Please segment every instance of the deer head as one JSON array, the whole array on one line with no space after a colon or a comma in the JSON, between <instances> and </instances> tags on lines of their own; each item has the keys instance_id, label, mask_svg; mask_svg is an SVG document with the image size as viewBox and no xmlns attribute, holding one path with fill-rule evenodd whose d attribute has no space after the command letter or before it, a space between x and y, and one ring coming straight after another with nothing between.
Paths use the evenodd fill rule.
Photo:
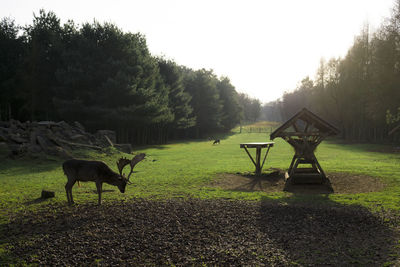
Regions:
<instances>
[{"instance_id":1,"label":"deer head","mask_svg":"<svg viewBox=\"0 0 400 267\"><path fill-rule=\"evenodd\" d=\"M131 175L132 175L135 165L141 161L145 158L145 154L144 153L140 153L130 160L126 158L120 158L117 162L117 164L119 172L121 178L127 181L128 184L131 184L130 180L129 180ZM125 175L123 172L124 167L128 165L129 163L131 170L130 171L127 177Z\"/></svg>"}]
</instances>

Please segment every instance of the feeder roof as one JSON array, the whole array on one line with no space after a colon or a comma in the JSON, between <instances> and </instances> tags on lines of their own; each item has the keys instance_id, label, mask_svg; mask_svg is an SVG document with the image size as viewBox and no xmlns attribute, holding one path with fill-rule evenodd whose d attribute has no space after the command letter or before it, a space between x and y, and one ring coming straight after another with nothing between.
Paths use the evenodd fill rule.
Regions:
<instances>
[{"instance_id":1,"label":"feeder roof","mask_svg":"<svg viewBox=\"0 0 400 267\"><path fill-rule=\"evenodd\" d=\"M338 134L339 130L335 127L326 121L322 119L304 107L303 109L296 114L273 132L271 133L270 138L272 140L277 137L294 136L314 136L312 135L324 136L324 137Z\"/></svg>"}]
</instances>

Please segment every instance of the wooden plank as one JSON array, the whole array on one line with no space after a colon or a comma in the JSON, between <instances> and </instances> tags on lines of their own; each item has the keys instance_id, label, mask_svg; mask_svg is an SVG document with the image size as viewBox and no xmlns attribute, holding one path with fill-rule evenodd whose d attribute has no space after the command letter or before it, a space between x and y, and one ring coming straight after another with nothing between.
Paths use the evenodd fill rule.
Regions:
<instances>
[{"instance_id":1,"label":"wooden plank","mask_svg":"<svg viewBox=\"0 0 400 267\"><path fill-rule=\"evenodd\" d=\"M245 146L244 148L245 150L248 155L255 166L256 166L256 164L253 158Z\"/></svg>"},{"instance_id":2,"label":"wooden plank","mask_svg":"<svg viewBox=\"0 0 400 267\"><path fill-rule=\"evenodd\" d=\"M265 161L271 146L270 145L267 149L267 150L264 157L263 162L261 166L261 170L263 168Z\"/></svg>"},{"instance_id":3,"label":"wooden plank","mask_svg":"<svg viewBox=\"0 0 400 267\"><path fill-rule=\"evenodd\" d=\"M274 144L274 142L256 142L252 143L242 143L240 144L240 148L246 148L244 147L251 148L259 148L257 147L263 148L271 146L275 145Z\"/></svg>"}]
</instances>

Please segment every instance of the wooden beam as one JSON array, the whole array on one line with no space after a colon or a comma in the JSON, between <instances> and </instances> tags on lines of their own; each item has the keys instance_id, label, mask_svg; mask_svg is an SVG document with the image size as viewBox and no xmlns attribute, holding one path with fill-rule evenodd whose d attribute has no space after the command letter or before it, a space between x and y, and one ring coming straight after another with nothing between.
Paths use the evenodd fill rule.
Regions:
<instances>
[{"instance_id":1,"label":"wooden beam","mask_svg":"<svg viewBox=\"0 0 400 267\"><path fill-rule=\"evenodd\" d=\"M267 150L264 157L263 161L261 165L261 170L263 168L265 161L271 146L270 145L267 149Z\"/></svg>"},{"instance_id":2,"label":"wooden beam","mask_svg":"<svg viewBox=\"0 0 400 267\"><path fill-rule=\"evenodd\" d=\"M299 130L296 124L296 121L294 121L292 125L295 130L295 132L299 132Z\"/></svg>"},{"instance_id":3,"label":"wooden beam","mask_svg":"<svg viewBox=\"0 0 400 267\"><path fill-rule=\"evenodd\" d=\"M279 133L276 137L294 136L319 136L322 134L319 132L311 132L307 133L303 132L298 132L299 131L295 132L285 132Z\"/></svg>"},{"instance_id":4,"label":"wooden beam","mask_svg":"<svg viewBox=\"0 0 400 267\"><path fill-rule=\"evenodd\" d=\"M246 152L250 158L254 165L255 166L257 167L257 165L254 160L253 158L245 146L244 148Z\"/></svg>"}]
</instances>

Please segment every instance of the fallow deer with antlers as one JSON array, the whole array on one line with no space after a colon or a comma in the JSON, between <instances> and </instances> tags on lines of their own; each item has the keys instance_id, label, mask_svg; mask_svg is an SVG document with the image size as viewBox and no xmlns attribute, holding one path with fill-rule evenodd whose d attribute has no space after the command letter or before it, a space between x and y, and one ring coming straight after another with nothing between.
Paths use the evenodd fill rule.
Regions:
<instances>
[{"instance_id":1,"label":"fallow deer with antlers","mask_svg":"<svg viewBox=\"0 0 400 267\"><path fill-rule=\"evenodd\" d=\"M69 180L65 186L68 203L73 205L72 188L77 181L87 182L85 181L92 181L96 183L98 198L98 204L101 205L102 184L107 183L111 185L117 186L121 193L125 193L125 188L127 184L132 184L129 180L135 166L138 163L145 158L145 154L143 153L137 155L131 160L124 158L120 158L117 162L119 173L116 173L109 168L104 162L98 161L92 161L73 159L65 161L62 166L64 173ZM122 173L124 167L129 164L131 169L127 177Z\"/></svg>"}]
</instances>

